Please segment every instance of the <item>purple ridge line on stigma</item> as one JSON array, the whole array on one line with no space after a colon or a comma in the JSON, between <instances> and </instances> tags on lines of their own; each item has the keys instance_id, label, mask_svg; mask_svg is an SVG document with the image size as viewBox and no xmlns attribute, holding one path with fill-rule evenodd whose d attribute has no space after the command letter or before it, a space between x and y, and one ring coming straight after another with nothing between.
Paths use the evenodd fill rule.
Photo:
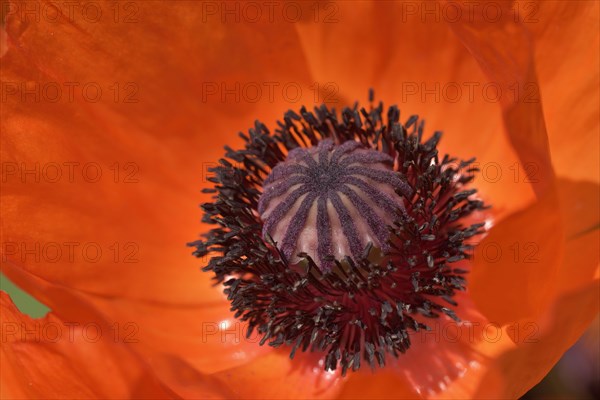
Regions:
<instances>
[{"instance_id":1,"label":"purple ridge line on stigma","mask_svg":"<svg viewBox=\"0 0 600 400\"><path fill-rule=\"evenodd\" d=\"M310 192L311 188L307 185L304 185L294 190L287 198L280 203L279 203L269 216L266 221L263 228L264 233L268 233L279 223L281 219L286 216L290 209L299 198L305 194Z\"/></svg>"},{"instance_id":2,"label":"purple ridge line on stigma","mask_svg":"<svg viewBox=\"0 0 600 400\"><path fill-rule=\"evenodd\" d=\"M303 149L302 156L302 161L306 162L307 166L308 164L309 169L314 169L319 168L319 166L312 156L307 150Z\"/></svg>"},{"instance_id":3,"label":"purple ridge line on stigma","mask_svg":"<svg viewBox=\"0 0 600 400\"><path fill-rule=\"evenodd\" d=\"M280 196L284 194L291 189L294 185L304 185L310 183L309 177L305 176L295 176L287 180L278 182L274 185L267 188L263 193L258 205L258 212L263 213L268 206L269 202L275 198Z\"/></svg>"},{"instance_id":4,"label":"purple ridge line on stigma","mask_svg":"<svg viewBox=\"0 0 600 400\"><path fill-rule=\"evenodd\" d=\"M339 195L335 192L330 192L328 197L329 197L338 215L342 228L343 232L347 239L353 257L359 259L363 249L358 234L357 230L352 217L343 203Z\"/></svg>"},{"instance_id":5,"label":"purple ridge line on stigma","mask_svg":"<svg viewBox=\"0 0 600 400\"><path fill-rule=\"evenodd\" d=\"M340 192L348 197L348 198L361 215L365 218L371 230L375 235L381 244L382 248L386 247L388 234L387 225L368 203L363 200L356 192L345 185L340 186Z\"/></svg>"},{"instance_id":6,"label":"purple ridge line on stigma","mask_svg":"<svg viewBox=\"0 0 600 400\"><path fill-rule=\"evenodd\" d=\"M277 165L268 176L263 183L263 185L268 185L279 181L284 178L289 178L289 175L298 174L306 174L308 167L298 164L294 164L290 165Z\"/></svg>"},{"instance_id":7,"label":"purple ridge line on stigma","mask_svg":"<svg viewBox=\"0 0 600 400\"><path fill-rule=\"evenodd\" d=\"M333 153L332 158L332 162L333 162L337 163L342 156L346 155L346 154L355 150L362 146L359 143L355 141L347 141L341 144L342 145L337 146Z\"/></svg>"},{"instance_id":8,"label":"purple ridge line on stigma","mask_svg":"<svg viewBox=\"0 0 600 400\"><path fill-rule=\"evenodd\" d=\"M388 155L383 153L371 154L360 153L356 153L347 156L342 159L339 163L340 166L348 166L355 163L366 164L372 164L381 163L389 165L393 165L393 159Z\"/></svg>"},{"instance_id":9,"label":"purple ridge line on stigma","mask_svg":"<svg viewBox=\"0 0 600 400\"><path fill-rule=\"evenodd\" d=\"M394 187L402 186L402 179L398 175L398 174L392 171L388 171L364 167L351 166L344 169L350 174L357 175L361 175L381 183L385 183L390 185Z\"/></svg>"},{"instance_id":10,"label":"purple ridge line on stigma","mask_svg":"<svg viewBox=\"0 0 600 400\"><path fill-rule=\"evenodd\" d=\"M297 237L303 229L310 210L315 200L318 196L318 193L313 192L309 192L304 199L303 199L299 208L292 218L288 228L280 246L282 251L287 258L291 258L296 244Z\"/></svg>"},{"instance_id":11,"label":"purple ridge line on stigma","mask_svg":"<svg viewBox=\"0 0 600 400\"><path fill-rule=\"evenodd\" d=\"M319 196L318 202L317 219L318 258L323 270L330 270L333 264L332 261L325 260L325 257L332 254L332 245L331 241L332 237L332 233L329 215L327 211L327 196Z\"/></svg>"},{"instance_id":12,"label":"purple ridge line on stigma","mask_svg":"<svg viewBox=\"0 0 600 400\"><path fill-rule=\"evenodd\" d=\"M382 192L373 186L368 184L361 179L354 176L345 176L340 181L340 183L355 186L368 195L371 200L379 207L394 215L398 215L398 207L404 212L404 205L400 202L394 202L394 199L386 193Z\"/></svg>"}]
</instances>

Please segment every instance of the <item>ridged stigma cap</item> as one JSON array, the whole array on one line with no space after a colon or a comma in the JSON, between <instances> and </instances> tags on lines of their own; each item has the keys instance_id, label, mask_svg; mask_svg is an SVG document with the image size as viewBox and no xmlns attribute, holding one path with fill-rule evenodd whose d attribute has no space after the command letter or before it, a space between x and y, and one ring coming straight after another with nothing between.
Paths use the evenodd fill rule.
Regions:
<instances>
[{"instance_id":1,"label":"ridged stigma cap","mask_svg":"<svg viewBox=\"0 0 600 400\"><path fill-rule=\"evenodd\" d=\"M342 260L347 256L357 261L371 245L385 252L388 248L389 227L404 210L403 195L410 195L411 188L397 171L393 171L393 159L387 154L364 147L357 141L347 141L337 146L332 139L324 139L316 146L308 148L297 148L290 151L285 161L276 165L263 183L263 193L259 200L258 211L263 221L263 236L269 235L291 264L300 262L299 253L305 253L313 259L322 270L329 270L333 265L333 259Z\"/></svg>"}]
</instances>

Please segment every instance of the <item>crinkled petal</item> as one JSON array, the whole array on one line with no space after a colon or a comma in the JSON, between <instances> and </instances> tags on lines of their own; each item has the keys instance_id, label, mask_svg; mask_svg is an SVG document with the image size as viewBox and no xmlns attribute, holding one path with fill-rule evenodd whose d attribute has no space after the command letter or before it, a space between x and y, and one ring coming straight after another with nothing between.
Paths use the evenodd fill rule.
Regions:
<instances>
[{"instance_id":1,"label":"crinkled petal","mask_svg":"<svg viewBox=\"0 0 600 400\"><path fill-rule=\"evenodd\" d=\"M600 181L600 153L594 149L600 149L600 54L596 49L600 47L599 6L598 1L541 1L537 2L519 1L513 7L520 12L526 27L532 34L535 47L535 62L543 104L553 164L557 174L568 178L596 182Z\"/></svg>"},{"instance_id":2,"label":"crinkled petal","mask_svg":"<svg viewBox=\"0 0 600 400\"><path fill-rule=\"evenodd\" d=\"M206 287L208 276L197 273L198 262L189 257L190 250L184 246L206 227L199 224L200 212L196 206L202 199L198 191L208 184L208 168L217 164L223 147L257 118L270 118L287 107L281 96L265 104L232 101L216 96L208 96L202 82L232 84L267 80L307 82L308 76L300 59L290 65L288 57L302 54L294 43L295 32L284 24L266 24L254 28L237 23L228 28L217 18L200 25L202 8L189 3L152 2L136 4L126 10L135 23L116 23L109 17L92 24L80 15L55 21L20 18L20 12L8 13L7 24L9 51L3 58L2 78L6 96L2 109L3 229L10 247L3 252L16 264L57 283L102 295L172 301L199 301L197 287ZM47 257L27 256L26 252L39 244L41 248L53 241L68 255L56 258L51 248ZM113 2L96 2L105 15L113 16ZM207 290L201 298L213 301L215 297ZM99 87L102 94L96 102L93 89ZM96 260L94 251L99 246L103 255ZM265 51L273 45L281 53ZM258 53L269 53L268 57L253 57ZM47 7L36 3L28 3L30 7ZM276 40L267 40L276 31ZM77 257L68 256L72 248Z\"/></svg>"},{"instance_id":3,"label":"crinkled petal","mask_svg":"<svg viewBox=\"0 0 600 400\"><path fill-rule=\"evenodd\" d=\"M523 395L543 378L560 358L582 335L599 312L598 301L600 283L597 279L586 287L562 296L556 301L545 317L549 322L545 324L529 323L517 348L491 359L487 366L486 376L482 379L478 389L474 393L474 398L517 398Z\"/></svg>"},{"instance_id":4,"label":"crinkled petal","mask_svg":"<svg viewBox=\"0 0 600 400\"><path fill-rule=\"evenodd\" d=\"M488 78L498 86L504 94L509 92L513 88L524 94L529 86L539 87L535 67L533 40L530 33L521 22L515 22L510 1L495 3L500 11L500 18L491 24L487 18L464 19L456 23L449 24L457 36L477 61ZM539 196L552 188L554 176L541 100L538 92L532 100L517 96L502 96L499 103L502 109L503 122L509 139L525 169L526 176ZM458 4L455 2L442 2L442 4Z\"/></svg>"},{"instance_id":5,"label":"crinkled petal","mask_svg":"<svg viewBox=\"0 0 600 400\"><path fill-rule=\"evenodd\" d=\"M241 364L258 351L242 351L217 339L191 348L202 321L215 323L230 316L222 291L212 287L211 276L198 271L207 261L194 259L187 244L208 228L199 223L201 213L196 206L208 197L198 192L208 184L208 168L216 165L225 145L239 143L236 133L251 126L255 118L271 120L289 107L289 98L282 93L282 84L303 85L301 103L312 98L308 83L309 77L293 28L284 21L256 25L224 24L218 16L199 24L206 16L202 7L193 3L146 2L119 5L109 1L93 3L105 16L93 24L81 11L58 19L22 17L21 9L7 8L6 39L9 49L2 59L3 103L1 108L3 184L2 193L3 273L53 309L68 313L72 307L59 299L65 291L82 296L116 321L135 322L147 336L142 346L148 357L162 351L163 342L168 339L167 351L211 372ZM28 2L26 7L52 10L61 4ZM257 81L263 93L256 103L249 91ZM212 362L209 354L220 355L221 364ZM271 97L269 83L279 88ZM256 348L243 342L239 347ZM9 6L24 7L20 2Z\"/></svg>"},{"instance_id":6,"label":"crinkled petal","mask_svg":"<svg viewBox=\"0 0 600 400\"><path fill-rule=\"evenodd\" d=\"M82 398L139 398L136 394L142 393L153 398L180 398L163 385L142 361L120 343L113 341L110 326L92 323L82 324L60 318L52 312L42 319L32 319L20 313L5 292L0 292L0 300L2 329L0 378L3 398Z\"/></svg>"},{"instance_id":7,"label":"crinkled petal","mask_svg":"<svg viewBox=\"0 0 600 400\"><path fill-rule=\"evenodd\" d=\"M339 383L339 372L324 372L322 360L317 366L313 356L298 354L294 360L290 360L288 349L278 349L258 358L251 363L236 368L223 371L213 375L226 384L234 392L235 396L245 399L327 399L336 397L341 387Z\"/></svg>"},{"instance_id":8,"label":"crinkled petal","mask_svg":"<svg viewBox=\"0 0 600 400\"><path fill-rule=\"evenodd\" d=\"M489 233L475 249L474 265L469 278L469 292L479 310L490 319L504 324L522 318L535 316L547 309L558 274L558 268L564 252L564 234L559 213L560 208L556 197L552 195L526 209L513 214L503 220L491 229Z\"/></svg>"},{"instance_id":9,"label":"crinkled petal","mask_svg":"<svg viewBox=\"0 0 600 400\"><path fill-rule=\"evenodd\" d=\"M31 275L7 262L4 270L18 285L25 286L29 285L30 294L49 305L63 318L83 324L88 323L100 324L107 320L115 327L118 340L135 350L154 368L170 370L159 364L164 360L169 360L167 356L177 359L194 368L199 373L211 373L246 363L270 349L256 345L256 340L246 340L246 325L239 322L230 315L229 306L226 301L201 304L172 304L156 301L129 300L122 298L113 299L77 293L71 289L53 284ZM72 296L77 296L77 305L73 304ZM217 288L211 288L218 293Z\"/></svg>"},{"instance_id":10,"label":"crinkled petal","mask_svg":"<svg viewBox=\"0 0 600 400\"><path fill-rule=\"evenodd\" d=\"M600 203L598 185L587 182L576 182L560 179L556 185L557 190L526 210L514 214L499 223L477 247L474 259L474 266L470 277L469 292L480 310L490 319L504 323L529 318L537 319L560 294L583 289L598 275L598 229L600 222L598 211Z\"/></svg>"}]
</instances>

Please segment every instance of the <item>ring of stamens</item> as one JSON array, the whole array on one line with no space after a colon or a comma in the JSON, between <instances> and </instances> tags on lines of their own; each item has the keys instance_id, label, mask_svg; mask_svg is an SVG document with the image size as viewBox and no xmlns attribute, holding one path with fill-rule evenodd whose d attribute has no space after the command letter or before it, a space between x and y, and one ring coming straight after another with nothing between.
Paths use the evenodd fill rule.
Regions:
<instances>
[{"instance_id":1,"label":"ring of stamens","mask_svg":"<svg viewBox=\"0 0 600 400\"><path fill-rule=\"evenodd\" d=\"M217 226L193 244L196 257L213 256L203 270L213 273L217 282L222 282L236 317L248 323L248 336L256 330L262 335L261 344L290 346L292 358L297 350L324 352L326 369L357 370L365 359L371 366L384 365L386 354L396 356L410 348L409 332L426 328L426 320L444 314L456 320L454 294L466 288L464 261L471 251L470 239L483 232L483 223L467 224L463 222L486 207L467 186L473 180L473 160L463 161L438 156L437 147L441 134L437 131L429 140L423 141L423 122L413 115L403 124L399 122L400 114L396 107L389 107L385 120L382 104L369 110L355 108L342 110L341 117L324 105L313 112L302 108L299 114L289 111L274 135L260 122L246 135L241 135L247 144L243 150L227 149L226 157L212 170L214 187L203 190L213 195L213 200L202 205L205 222ZM295 202L311 204L317 220L298 225L317 227L317 246L303 248L303 232L293 223L277 231L278 225L288 215L290 219L302 212L290 213L275 210L298 189L295 185L307 185ZM379 159L386 179L372 179L371 190L355 183L350 189L360 198L354 201L342 182L366 175L352 166L352 160L366 164ZM331 228L336 215L345 236L352 237L354 232L365 236L348 240L340 258L333 257ZM373 197L372 188L380 189L388 186L394 210ZM386 216L385 235L372 215L359 211L374 210L378 217ZM341 155L349 148L367 151L345 162ZM348 228L359 218L365 218L368 229ZM356 212L345 219L343 209L353 208ZM304 260L303 269L293 267L299 258ZM346 206L339 204L340 192L345 196ZM364 240L367 230L373 240ZM290 179L278 185L285 175ZM375 255L374 246L382 252ZM327 167L318 160L327 160Z\"/></svg>"}]
</instances>

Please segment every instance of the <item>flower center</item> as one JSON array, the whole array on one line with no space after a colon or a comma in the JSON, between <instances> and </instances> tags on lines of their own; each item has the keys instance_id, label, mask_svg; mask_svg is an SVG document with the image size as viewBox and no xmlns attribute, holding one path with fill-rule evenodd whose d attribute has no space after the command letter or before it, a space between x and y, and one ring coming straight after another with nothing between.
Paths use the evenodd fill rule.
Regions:
<instances>
[{"instance_id":1,"label":"flower center","mask_svg":"<svg viewBox=\"0 0 600 400\"><path fill-rule=\"evenodd\" d=\"M483 223L468 224L486 208L469 186L473 178L472 160L458 162L449 156L439 157L437 147L442 133L436 132L430 139L423 141L423 123L414 115L401 124L399 111L394 105L384 114L382 105L370 109L344 109L340 115L324 106L311 113L302 107L300 115L288 111L274 135L260 122L245 136L246 146L240 150L227 149L226 159L213 169L215 187L203 190L214 195L213 200L202 205L204 222L216 226L193 244L196 257L212 256L203 270L212 272L217 282L222 282L236 317L248 323L248 336L256 329L262 337L260 344L291 347L291 358L298 351L312 351L324 355L325 369L357 370L365 359L372 367L385 365L386 355L398 356L410 348L410 332L426 328L428 319L444 315L457 321L460 308L452 296L465 289L471 238L483 232Z\"/></svg>"},{"instance_id":2,"label":"flower center","mask_svg":"<svg viewBox=\"0 0 600 400\"><path fill-rule=\"evenodd\" d=\"M402 199L396 189L410 196L411 189L398 173L392 170L393 160L389 155L370 149L366 149L358 142L350 140L336 147L331 139L325 139L314 147L293 149L284 162L279 163L266 178L263 184L263 193L259 201L258 210L264 223L262 235L271 237L291 264L301 261L299 254L311 257L322 270L330 270L335 259L341 260L351 256L357 262L372 245L386 252L389 248L388 244L389 234L388 223L398 218L405 208Z\"/></svg>"}]
</instances>

